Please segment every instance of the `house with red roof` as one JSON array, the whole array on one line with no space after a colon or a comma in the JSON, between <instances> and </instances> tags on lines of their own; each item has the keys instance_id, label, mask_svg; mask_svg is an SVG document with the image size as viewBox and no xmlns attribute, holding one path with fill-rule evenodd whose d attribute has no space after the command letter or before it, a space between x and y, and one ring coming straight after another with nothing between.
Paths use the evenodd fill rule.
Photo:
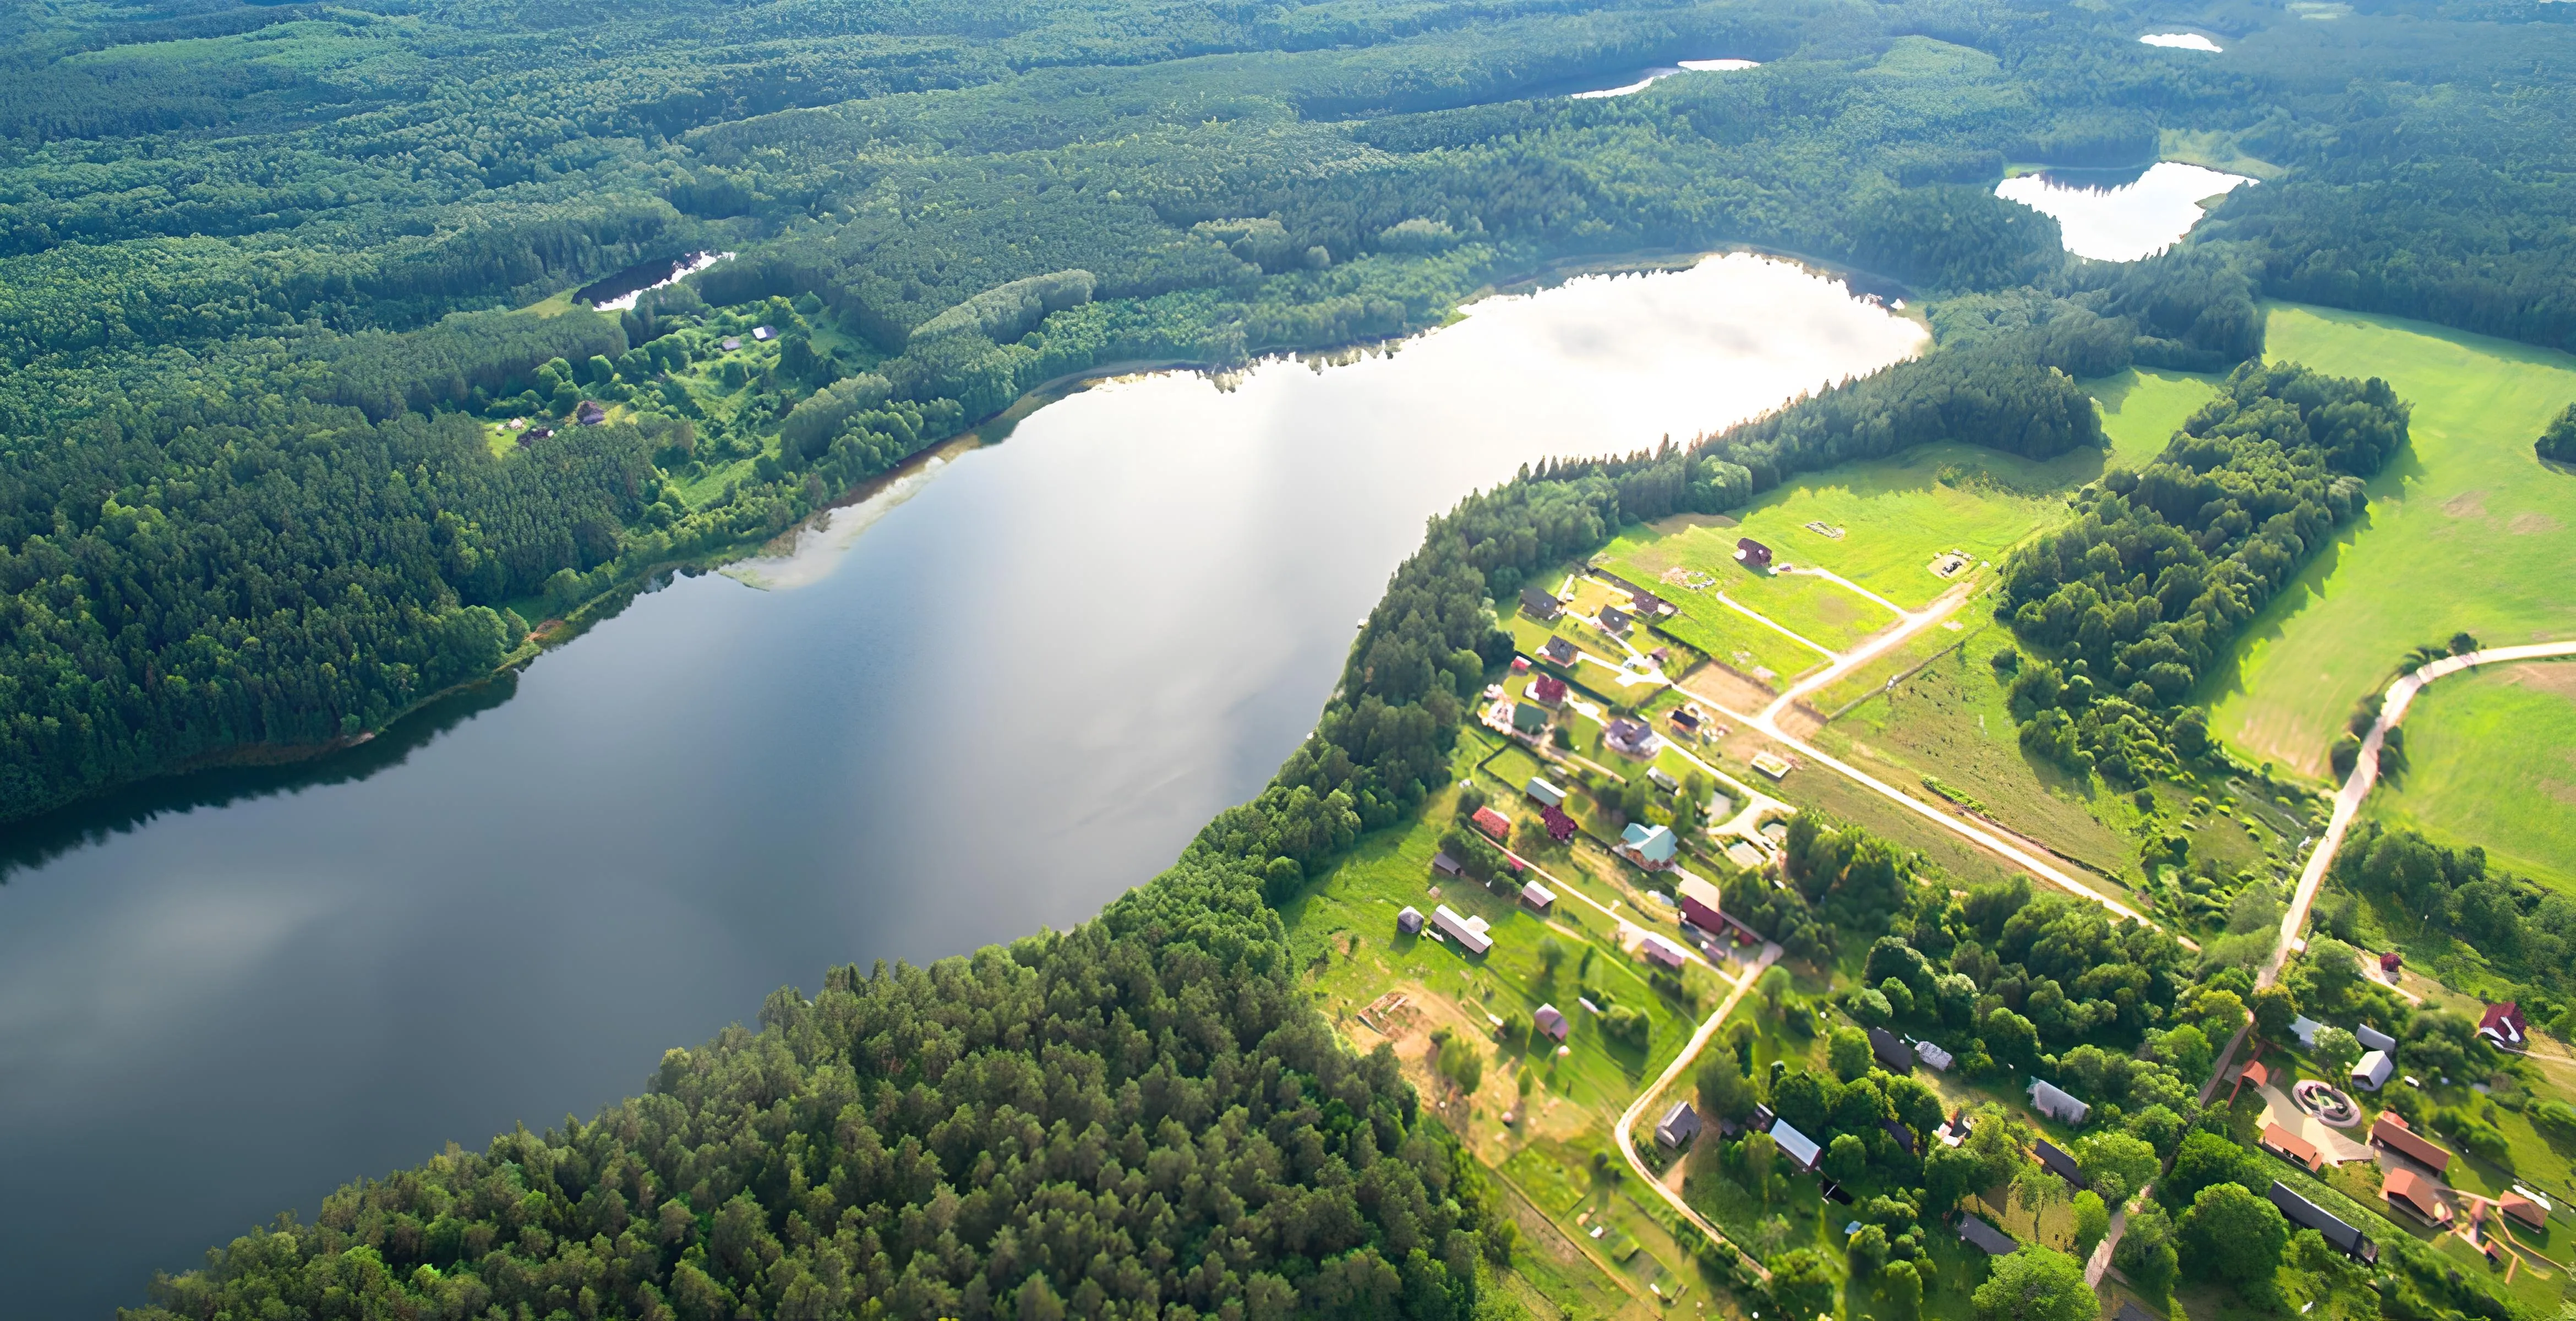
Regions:
<instances>
[{"instance_id":1,"label":"house with red roof","mask_svg":"<svg viewBox=\"0 0 2576 1321\"><path fill-rule=\"evenodd\" d=\"M1569 689L1565 680L1551 675L1541 674L1533 677L1526 690L1526 696L1532 701L1551 707L1561 706L1567 698Z\"/></svg>"},{"instance_id":2,"label":"house with red roof","mask_svg":"<svg viewBox=\"0 0 2576 1321\"><path fill-rule=\"evenodd\" d=\"M2489 1006L2478 1026L2478 1032L2500 1047L2518 1052L2528 1048L2528 1028L2516 1002L2505 1002Z\"/></svg>"},{"instance_id":3,"label":"house with red roof","mask_svg":"<svg viewBox=\"0 0 2576 1321\"><path fill-rule=\"evenodd\" d=\"M1480 807L1471 818L1473 824L1499 844L1507 841L1511 825L1508 817L1491 807Z\"/></svg>"}]
</instances>

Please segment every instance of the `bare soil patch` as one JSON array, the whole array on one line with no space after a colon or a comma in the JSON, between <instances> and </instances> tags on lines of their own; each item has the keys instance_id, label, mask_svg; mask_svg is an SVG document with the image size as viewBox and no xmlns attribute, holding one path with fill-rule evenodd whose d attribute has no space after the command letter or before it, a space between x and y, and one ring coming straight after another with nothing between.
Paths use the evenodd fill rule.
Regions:
<instances>
[{"instance_id":1,"label":"bare soil patch","mask_svg":"<svg viewBox=\"0 0 2576 1321\"><path fill-rule=\"evenodd\" d=\"M2486 491L2482 489L2472 489L2461 493L2442 504L2440 508L2445 515L2454 518L2481 518L2487 513L2482 499Z\"/></svg>"},{"instance_id":2,"label":"bare soil patch","mask_svg":"<svg viewBox=\"0 0 2576 1321\"><path fill-rule=\"evenodd\" d=\"M2576 661L2514 664L2503 671L2506 682L2530 689L2576 700Z\"/></svg>"},{"instance_id":3,"label":"bare soil patch","mask_svg":"<svg viewBox=\"0 0 2576 1321\"><path fill-rule=\"evenodd\" d=\"M1677 684L1686 693L1725 710L1748 714L1760 711L1774 697L1771 690L1728 666L1713 662L1699 667L1683 677Z\"/></svg>"},{"instance_id":4,"label":"bare soil patch","mask_svg":"<svg viewBox=\"0 0 2576 1321\"><path fill-rule=\"evenodd\" d=\"M2508 532L2517 535L2532 535L2556 531L2562 526L2558 519L2546 514L2533 511L2527 511L2514 516L2508 524Z\"/></svg>"}]
</instances>

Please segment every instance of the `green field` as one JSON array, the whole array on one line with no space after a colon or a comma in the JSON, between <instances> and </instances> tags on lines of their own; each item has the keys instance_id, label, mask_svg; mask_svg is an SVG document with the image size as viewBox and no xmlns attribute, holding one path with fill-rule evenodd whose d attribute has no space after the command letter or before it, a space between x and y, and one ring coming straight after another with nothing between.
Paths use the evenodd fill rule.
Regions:
<instances>
[{"instance_id":1,"label":"green field","mask_svg":"<svg viewBox=\"0 0 2576 1321\"><path fill-rule=\"evenodd\" d=\"M2243 751L2313 775L2327 775L2327 748L2354 700L2383 683L2404 650L2464 630L2493 645L2576 637L2576 594L2568 591L2568 566L2576 561L2576 474L2542 466L2531 443L2550 417L2576 398L2576 357L2397 319L2278 304L2269 321L2269 356L2341 375L2385 377L2412 405L2412 448L2371 483L2371 512L2329 546L2254 623L2234 665L2210 677L2214 729ZM2463 800L2501 778L2483 777L2457 793Z\"/></svg>"},{"instance_id":2,"label":"green field","mask_svg":"<svg viewBox=\"0 0 2576 1321\"><path fill-rule=\"evenodd\" d=\"M1748 676L1781 688L1797 676L1829 663L1828 657L1712 599L1675 591L1672 597L1683 611L1659 624L1657 630Z\"/></svg>"},{"instance_id":3,"label":"green field","mask_svg":"<svg viewBox=\"0 0 2576 1321\"><path fill-rule=\"evenodd\" d=\"M2479 844L2500 867L2576 889L2576 835L2567 824L2576 806L2576 660L2497 667L2441 680L2416 699L2405 720L2409 769L2401 776L2385 781L2370 802L2370 811L2394 825L2411 826L2457 847Z\"/></svg>"},{"instance_id":4,"label":"green field","mask_svg":"<svg viewBox=\"0 0 2576 1321\"><path fill-rule=\"evenodd\" d=\"M2220 377L2133 368L2086 384L2101 408L2104 431L2112 443L2111 465L2140 468L2152 461L2193 412L2214 395Z\"/></svg>"}]
</instances>

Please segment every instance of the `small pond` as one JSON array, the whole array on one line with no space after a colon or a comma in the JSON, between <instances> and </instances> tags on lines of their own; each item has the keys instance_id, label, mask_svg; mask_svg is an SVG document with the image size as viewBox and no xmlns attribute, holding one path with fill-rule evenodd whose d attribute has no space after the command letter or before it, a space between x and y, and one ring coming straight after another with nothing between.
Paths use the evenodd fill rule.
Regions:
<instances>
[{"instance_id":1,"label":"small pond","mask_svg":"<svg viewBox=\"0 0 2576 1321\"><path fill-rule=\"evenodd\" d=\"M2052 169L2007 179L1997 186L1995 195L2028 205L2058 220L2066 249L2081 256L2108 261L2134 261L2160 253L2181 239L2205 214L2204 202L2256 181L2248 177L2175 162L2159 162L2144 170Z\"/></svg>"},{"instance_id":2,"label":"small pond","mask_svg":"<svg viewBox=\"0 0 2576 1321\"><path fill-rule=\"evenodd\" d=\"M2139 43L2168 48L2221 54L2222 48L2212 39L2199 33L2177 32L2141 35L2138 39Z\"/></svg>"},{"instance_id":3,"label":"small pond","mask_svg":"<svg viewBox=\"0 0 2576 1321\"><path fill-rule=\"evenodd\" d=\"M1687 73L1739 71L1759 67L1759 62L1747 59L1722 58L1683 60L1671 65L1652 66L1621 78L1617 85L1562 93L1573 99L1598 99L1625 96L1640 92L1660 80ZM1597 83L1600 79L1577 80L1577 85ZM1554 94L1551 90L1533 94L1539 96Z\"/></svg>"}]
</instances>

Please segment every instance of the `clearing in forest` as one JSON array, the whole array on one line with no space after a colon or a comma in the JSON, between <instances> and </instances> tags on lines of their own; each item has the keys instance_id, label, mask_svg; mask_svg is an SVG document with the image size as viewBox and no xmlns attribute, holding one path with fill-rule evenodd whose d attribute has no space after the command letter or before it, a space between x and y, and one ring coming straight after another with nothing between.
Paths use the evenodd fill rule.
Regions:
<instances>
[{"instance_id":1,"label":"clearing in forest","mask_svg":"<svg viewBox=\"0 0 2576 1321\"><path fill-rule=\"evenodd\" d=\"M2499 666L2446 678L2418 695L2404 722L2408 768L2396 777L2384 777L2367 810L2393 825L2412 827L2453 847L2482 846L2495 866L2576 891L2576 837L2566 827L2576 808L2576 662L2558 661Z\"/></svg>"},{"instance_id":2,"label":"clearing in forest","mask_svg":"<svg viewBox=\"0 0 2576 1321\"><path fill-rule=\"evenodd\" d=\"M2566 566L2576 562L2576 472L2543 465L2532 442L2551 417L2576 399L2576 357L2405 320L2295 305L2274 305L2270 312L2267 356L2339 375L2384 378L2412 405L2412 445L2371 482L2371 510L2314 560L2251 626L2232 666L2212 675L2213 730L2247 753L2320 777L2328 775L2327 751L2356 698L2383 685L2406 650L2465 630L2491 646L2576 637L2576 600Z\"/></svg>"}]
</instances>

